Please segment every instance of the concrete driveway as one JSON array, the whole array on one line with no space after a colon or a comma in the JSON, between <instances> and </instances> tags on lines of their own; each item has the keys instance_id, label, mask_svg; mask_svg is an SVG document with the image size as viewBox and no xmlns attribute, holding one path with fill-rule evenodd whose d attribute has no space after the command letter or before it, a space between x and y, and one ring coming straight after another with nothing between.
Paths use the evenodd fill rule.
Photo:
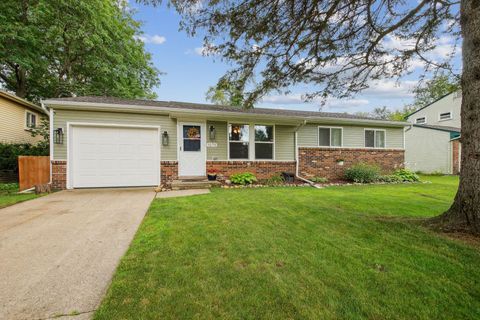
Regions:
<instances>
[{"instance_id":1,"label":"concrete driveway","mask_svg":"<svg viewBox=\"0 0 480 320\"><path fill-rule=\"evenodd\" d=\"M100 189L65 191L60 192L5 208L0 210L0 319L46 319L63 315L79 314L79 318L88 319L101 301L120 259L127 249L154 196L154 192L150 189Z\"/></svg>"}]
</instances>

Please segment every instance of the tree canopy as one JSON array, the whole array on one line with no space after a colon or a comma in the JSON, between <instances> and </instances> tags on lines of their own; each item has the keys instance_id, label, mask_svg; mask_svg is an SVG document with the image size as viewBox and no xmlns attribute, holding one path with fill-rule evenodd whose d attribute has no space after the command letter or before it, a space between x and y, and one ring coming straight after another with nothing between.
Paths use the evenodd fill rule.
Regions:
<instances>
[{"instance_id":1,"label":"tree canopy","mask_svg":"<svg viewBox=\"0 0 480 320\"><path fill-rule=\"evenodd\" d=\"M288 92L292 85L307 83L314 85L313 91L308 94L307 98L334 96L342 98L350 96L368 87L372 80L402 76L414 64L421 64L427 68L440 68L451 71L450 59L441 60L431 59L429 54L436 46L435 39L445 37L459 40L459 2L451 0L423 0L419 2L398 0L375 1L371 0L354 1L306 0L245 0L241 1L215 0L202 1L194 0L170 0L182 17L181 27L190 34L205 33L204 40L213 53L222 57L234 65L220 81L227 81L239 86L253 79L256 84L245 91L245 107L252 107L254 102L275 89ZM159 3L161 0L142 0L147 3Z\"/></svg>"},{"instance_id":2,"label":"tree canopy","mask_svg":"<svg viewBox=\"0 0 480 320\"><path fill-rule=\"evenodd\" d=\"M131 98L151 98L155 96L151 88L159 84L158 72L152 64L150 55L145 51L143 43L137 38L141 34L140 23L134 20L131 13L121 0L96 0L82 1L60 0L26 0L18 1L8 0L0 2L0 76L0 84L7 89L15 92L20 97L35 101L41 98L80 95L106 95Z\"/></svg>"},{"instance_id":3,"label":"tree canopy","mask_svg":"<svg viewBox=\"0 0 480 320\"><path fill-rule=\"evenodd\" d=\"M370 112L359 112L356 114L360 115L369 116L375 118L402 121L411 113L439 99L448 94L461 89L459 81L456 77L450 77L446 74L440 73L433 78L420 83L413 91L414 95L414 99L412 103L406 105L402 108L398 110L385 106L375 108Z\"/></svg>"}]
</instances>

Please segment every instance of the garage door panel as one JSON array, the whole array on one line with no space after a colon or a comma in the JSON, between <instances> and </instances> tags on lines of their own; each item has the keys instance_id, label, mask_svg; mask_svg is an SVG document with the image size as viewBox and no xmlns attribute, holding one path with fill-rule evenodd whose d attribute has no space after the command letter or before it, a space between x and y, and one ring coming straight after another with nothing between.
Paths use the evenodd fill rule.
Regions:
<instances>
[{"instance_id":1,"label":"garage door panel","mask_svg":"<svg viewBox=\"0 0 480 320\"><path fill-rule=\"evenodd\" d=\"M159 152L160 143L157 129L131 128L73 127L71 156L73 160L72 169L73 187L105 187L128 186L144 186L157 185L160 167Z\"/></svg>"}]
</instances>

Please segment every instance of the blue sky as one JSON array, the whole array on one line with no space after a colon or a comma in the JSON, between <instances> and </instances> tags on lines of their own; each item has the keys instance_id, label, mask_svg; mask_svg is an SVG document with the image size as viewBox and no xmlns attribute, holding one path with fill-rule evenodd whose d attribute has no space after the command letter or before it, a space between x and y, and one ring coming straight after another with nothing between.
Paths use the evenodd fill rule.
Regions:
<instances>
[{"instance_id":1,"label":"blue sky","mask_svg":"<svg viewBox=\"0 0 480 320\"><path fill-rule=\"evenodd\" d=\"M154 64L160 71L166 73L160 76L161 85L155 89L159 100L168 100L203 103L208 102L205 98L205 94L209 87L214 85L228 68L228 64L215 57L202 55L203 39L201 35L194 38L188 37L184 31L179 31L179 24L180 18L173 8L169 8L164 5L156 8L142 5L130 1L130 5L135 11L134 18L143 22L142 29L144 33L142 39L145 43L146 48L152 55ZM346 100L331 99L323 109L324 111L345 112L369 111L376 107L385 105L391 108L399 108L413 100L411 91L423 70L421 63L413 63L414 72L397 82L393 80L386 80L373 83L370 88L350 99ZM302 103L302 95L312 90L310 86L298 86L291 89L292 93L287 96L273 94L264 98L264 100L256 104L257 107L263 107L302 110L318 110L320 104L316 102ZM451 51L453 39L447 38L438 39L438 46L432 54L436 58L442 58ZM400 41L394 39L389 39L391 47L405 45Z\"/></svg>"}]
</instances>

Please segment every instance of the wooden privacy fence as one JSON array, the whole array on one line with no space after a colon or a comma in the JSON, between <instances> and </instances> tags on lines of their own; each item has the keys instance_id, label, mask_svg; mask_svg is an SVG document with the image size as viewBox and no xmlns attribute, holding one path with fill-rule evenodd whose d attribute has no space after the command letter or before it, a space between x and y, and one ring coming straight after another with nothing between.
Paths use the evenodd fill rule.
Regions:
<instances>
[{"instance_id":1,"label":"wooden privacy fence","mask_svg":"<svg viewBox=\"0 0 480 320\"><path fill-rule=\"evenodd\" d=\"M46 184L49 183L50 177L50 160L49 156L19 156L18 159L19 181L19 187L20 191L28 189L33 187L36 185Z\"/></svg>"}]
</instances>

